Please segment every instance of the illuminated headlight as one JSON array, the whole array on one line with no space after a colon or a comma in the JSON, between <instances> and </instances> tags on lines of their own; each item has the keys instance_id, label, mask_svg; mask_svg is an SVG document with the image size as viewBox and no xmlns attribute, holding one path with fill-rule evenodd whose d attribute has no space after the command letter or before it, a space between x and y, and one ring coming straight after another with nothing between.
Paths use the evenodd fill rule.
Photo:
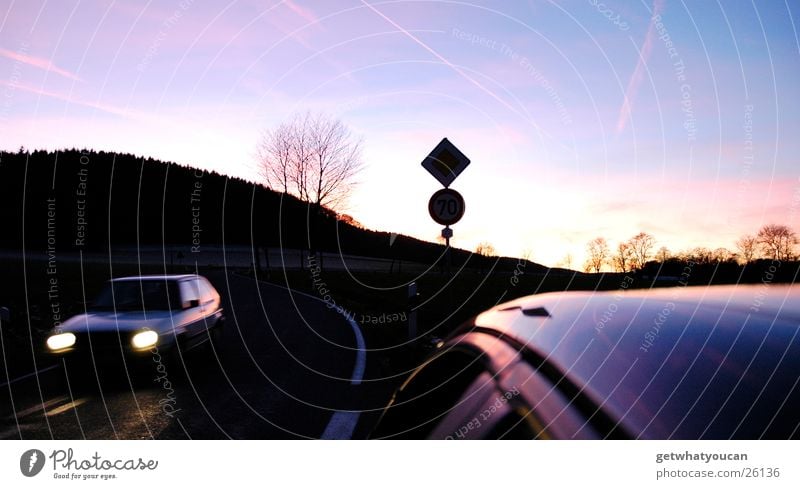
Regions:
<instances>
[{"instance_id":1,"label":"illuminated headlight","mask_svg":"<svg viewBox=\"0 0 800 489\"><path fill-rule=\"evenodd\" d=\"M74 345L76 341L76 336L72 333L62 333L58 334L55 334L49 337L46 342L49 349L55 351L62 350L70 347Z\"/></svg>"},{"instance_id":2,"label":"illuminated headlight","mask_svg":"<svg viewBox=\"0 0 800 489\"><path fill-rule=\"evenodd\" d=\"M147 330L135 334L131 340L133 348L140 349L148 348L153 346L157 343L158 339L158 335L155 331Z\"/></svg>"}]
</instances>

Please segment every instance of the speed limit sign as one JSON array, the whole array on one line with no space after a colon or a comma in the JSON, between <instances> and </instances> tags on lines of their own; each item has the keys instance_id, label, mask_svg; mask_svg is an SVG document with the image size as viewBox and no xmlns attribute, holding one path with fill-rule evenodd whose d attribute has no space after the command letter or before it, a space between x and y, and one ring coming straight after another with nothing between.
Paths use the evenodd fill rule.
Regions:
<instances>
[{"instance_id":1,"label":"speed limit sign","mask_svg":"<svg viewBox=\"0 0 800 489\"><path fill-rule=\"evenodd\" d=\"M449 226L455 224L462 218L465 210L465 203L463 198L457 191L447 188L435 192L429 201L429 212L434 221L442 225Z\"/></svg>"}]
</instances>

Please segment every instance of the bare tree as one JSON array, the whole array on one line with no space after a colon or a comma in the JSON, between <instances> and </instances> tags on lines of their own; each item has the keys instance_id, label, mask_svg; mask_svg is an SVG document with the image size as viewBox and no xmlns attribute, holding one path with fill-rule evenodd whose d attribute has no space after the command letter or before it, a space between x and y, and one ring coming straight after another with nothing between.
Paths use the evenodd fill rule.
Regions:
<instances>
[{"instance_id":1,"label":"bare tree","mask_svg":"<svg viewBox=\"0 0 800 489\"><path fill-rule=\"evenodd\" d=\"M598 237L588 242L587 247L588 256L585 271L599 273L610 257L610 249L605 238Z\"/></svg>"},{"instance_id":2,"label":"bare tree","mask_svg":"<svg viewBox=\"0 0 800 489\"><path fill-rule=\"evenodd\" d=\"M650 257L652 249L655 245L655 238L651 235L645 232L640 232L629 240L629 245L632 251L631 256L631 267L634 269L642 269Z\"/></svg>"},{"instance_id":3,"label":"bare tree","mask_svg":"<svg viewBox=\"0 0 800 489\"><path fill-rule=\"evenodd\" d=\"M556 262L556 267L568 269L572 268L573 257L571 253L567 253L562 259L562 260L557 263Z\"/></svg>"},{"instance_id":4,"label":"bare tree","mask_svg":"<svg viewBox=\"0 0 800 489\"><path fill-rule=\"evenodd\" d=\"M718 263L722 263L730 261L734 259L734 255L731 251L723 247L715 249L712 253L712 259Z\"/></svg>"},{"instance_id":5,"label":"bare tree","mask_svg":"<svg viewBox=\"0 0 800 489\"><path fill-rule=\"evenodd\" d=\"M361 156L361 142L355 139L350 130L340 121L321 116L317 116L311 119L309 136L312 162L311 166L309 188L309 201L319 205L331 206L339 203L348 196L354 183L353 179L362 167Z\"/></svg>"},{"instance_id":6,"label":"bare tree","mask_svg":"<svg viewBox=\"0 0 800 489\"><path fill-rule=\"evenodd\" d=\"M629 242L623 242L618 244L616 251L612 258L612 263L615 269L619 272L626 273L631 271L631 265L633 258L633 251Z\"/></svg>"},{"instance_id":7,"label":"bare tree","mask_svg":"<svg viewBox=\"0 0 800 489\"><path fill-rule=\"evenodd\" d=\"M745 235L736 240L736 247L744 264L747 264L753 261L758 250L758 240L755 236L749 235Z\"/></svg>"},{"instance_id":8,"label":"bare tree","mask_svg":"<svg viewBox=\"0 0 800 489\"><path fill-rule=\"evenodd\" d=\"M764 253L775 260L783 261L792 260L795 256L794 249L798 242L797 234L788 226L775 224L770 224L762 227L759 231L757 237L758 243L762 246Z\"/></svg>"},{"instance_id":9,"label":"bare tree","mask_svg":"<svg viewBox=\"0 0 800 489\"><path fill-rule=\"evenodd\" d=\"M271 188L293 194L300 199L320 207L338 208L350 193L354 184L354 178L363 166L361 158L361 143L341 121L319 114L306 113L295 116L292 120L264 133L258 147L259 169L262 176Z\"/></svg>"},{"instance_id":10,"label":"bare tree","mask_svg":"<svg viewBox=\"0 0 800 489\"><path fill-rule=\"evenodd\" d=\"M668 248L662 245L656 253L655 258L658 262L664 263L672 257L672 255Z\"/></svg>"},{"instance_id":11,"label":"bare tree","mask_svg":"<svg viewBox=\"0 0 800 489\"><path fill-rule=\"evenodd\" d=\"M491 243L487 242L482 242L477 245L476 249L476 253L482 256L490 257L496 255L496 251L494 247Z\"/></svg>"},{"instance_id":12,"label":"bare tree","mask_svg":"<svg viewBox=\"0 0 800 489\"><path fill-rule=\"evenodd\" d=\"M338 214L337 219L341 222L352 226L361 229L366 229L366 227L352 216L348 214Z\"/></svg>"},{"instance_id":13,"label":"bare tree","mask_svg":"<svg viewBox=\"0 0 800 489\"><path fill-rule=\"evenodd\" d=\"M713 259L713 252L707 248L702 246L693 248L688 254L690 260L698 264L708 264L712 263Z\"/></svg>"},{"instance_id":14,"label":"bare tree","mask_svg":"<svg viewBox=\"0 0 800 489\"><path fill-rule=\"evenodd\" d=\"M290 184L290 177L294 172L294 156L293 152L294 146L292 124L284 123L271 130L264 132L258 147L257 154L259 162L259 171L270 187L289 194Z\"/></svg>"}]
</instances>

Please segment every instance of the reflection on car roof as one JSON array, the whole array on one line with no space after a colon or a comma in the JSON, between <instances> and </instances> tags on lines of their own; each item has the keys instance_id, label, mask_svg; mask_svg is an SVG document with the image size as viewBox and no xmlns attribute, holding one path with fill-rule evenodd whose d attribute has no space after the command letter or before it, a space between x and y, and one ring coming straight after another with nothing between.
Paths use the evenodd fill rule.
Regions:
<instances>
[{"instance_id":1,"label":"reflection on car roof","mask_svg":"<svg viewBox=\"0 0 800 489\"><path fill-rule=\"evenodd\" d=\"M133 281L152 280L168 281L169 280L179 280L193 278L197 278L199 275L191 274L177 274L175 275L149 275L133 276L123 277L112 279L113 282Z\"/></svg>"}]
</instances>

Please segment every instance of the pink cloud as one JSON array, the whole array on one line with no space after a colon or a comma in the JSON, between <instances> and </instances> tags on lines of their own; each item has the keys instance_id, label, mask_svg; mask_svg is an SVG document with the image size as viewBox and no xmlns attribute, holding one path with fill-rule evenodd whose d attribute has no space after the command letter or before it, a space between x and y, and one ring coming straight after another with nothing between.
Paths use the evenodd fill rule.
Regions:
<instances>
[{"instance_id":1,"label":"pink cloud","mask_svg":"<svg viewBox=\"0 0 800 489\"><path fill-rule=\"evenodd\" d=\"M58 67L48 59L32 56L22 53L0 48L0 56L31 66L44 70L48 72L57 74L66 78L76 81L82 81L80 77L73 73L64 69Z\"/></svg>"},{"instance_id":2,"label":"pink cloud","mask_svg":"<svg viewBox=\"0 0 800 489\"><path fill-rule=\"evenodd\" d=\"M616 226L639 226L643 229L627 229L628 233L640 230L652 232L658 235L669 235L671 239L689 238L698 244L715 242L731 247L734 238L746 233L755 233L762 225L774 222L796 227L800 210L800 202L793 196L800 195L800 180L762 178L749 180L734 178L680 180L649 177L616 177L601 188L592 190L593 182L578 182L574 185L575 191L589 195L591 219L600 226L612 223Z\"/></svg>"}]
</instances>

